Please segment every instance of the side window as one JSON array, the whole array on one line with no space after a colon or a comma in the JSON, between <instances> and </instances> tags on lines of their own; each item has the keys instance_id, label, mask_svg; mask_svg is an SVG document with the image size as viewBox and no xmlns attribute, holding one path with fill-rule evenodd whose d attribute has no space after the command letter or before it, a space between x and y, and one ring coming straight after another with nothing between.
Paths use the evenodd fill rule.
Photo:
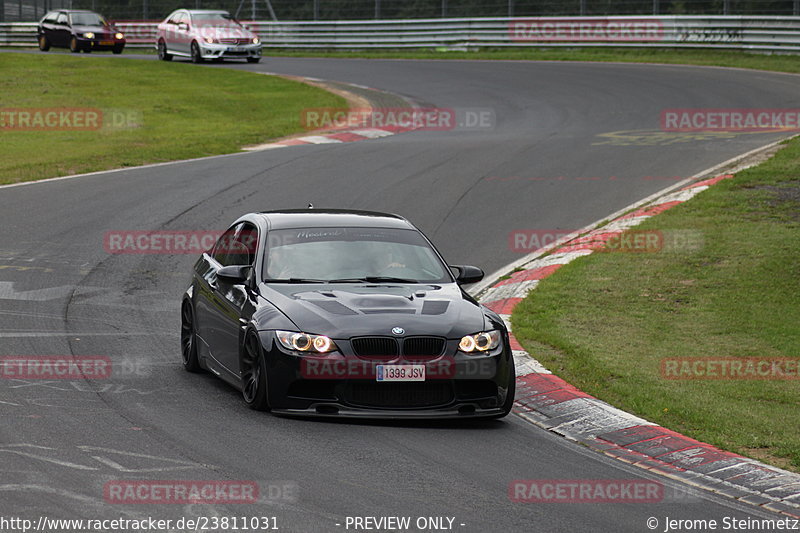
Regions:
<instances>
[{"instance_id":1,"label":"side window","mask_svg":"<svg viewBox=\"0 0 800 533\"><path fill-rule=\"evenodd\" d=\"M258 241L258 235L256 227L249 223L244 223L237 232L229 254L226 258L228 265L253 265L255 260Z\"/></svg>"},{"instance_id":2,"label":"side window","mask_svg":"<svg viewBox=\"0 0 800 533\"><path fill-rule=\"evenodd\" d=\"M58 12L50 12L44 17L44 22L52 23L56 21L58 16Z\"/></svg>"},{"instance_id":3,"label":"side window","mask_svg":"<svg viewBox=\"0 0 800 533\"><path fill-rule=\"evenodd\" d=\"M58 24L62 24L66 25L67 23L67 15L64 13L59 13L56 21Z\"/></svg>"},{"instance_id":4,"label":"side window","mask_svg":"<svg viewBox=\"0 0 800 533\"><path fill-rule=\"evenodd\" d=\"M229 229L220 237L215 245L211 255L219 263L223 266L228 266L233 263L227 263L226 259L231 249L231 246L234 241L237 230L241 228L242 224L239 224Z\"/></svg>"}]
</instances>

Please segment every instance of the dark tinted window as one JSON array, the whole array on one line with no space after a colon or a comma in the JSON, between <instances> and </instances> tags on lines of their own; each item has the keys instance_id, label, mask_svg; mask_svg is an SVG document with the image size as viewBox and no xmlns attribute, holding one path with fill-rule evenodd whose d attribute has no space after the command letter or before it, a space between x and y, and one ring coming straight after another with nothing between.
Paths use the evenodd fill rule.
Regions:
<instances>
[{"instance_id":1,"label":"dark tinted window","mask_svg":"<svg viewBox=\"0 0 800 533\"><path fill-rule=\"evenodd\" d=\"M99 15L95 13L72 13L70 16L72 25L95 26L103 26L108 25L104 18Z\"/></svg>"},{"instance_id":2,"label":"dark tinted window","mask_svg":"<svg viewBox=\"0 0 800 533\"><path fill-rule=\"evenodd\" d=\"M258 241L257 235L257 229L251 223L241 223L225 232L216 243L212 254L215 260L223 266L240 265L252 265L255 260Z\"/></svg>"},{"instance_id":3,"label":"dark tinted window","mask_svg":"<svg viewBox=\"0 0 800 533\"><path fill-rule=\"evenodd\" d=\"M283 280L291 278L301 278L321 280L344 279L357 279L371 277L385 277L400 278L422 283L443 283L452 281L449 272L425 238L418 231L405 229L336 227L330 228L312 228L270 231L267 241L264 274L264 279Z\"/></svg>"},{"instance_id":4,"label":"dark tinted window","mask_svg":"<svg viewBox=\"0 0 800 533\"><path fill-rule=\"evenodd\" d=\"M212 255L215 260L223 266L226 266L225 260L229 250L230 250L230 243L234 241L236 232L241 226L241 224L229 229L220 237L215 245L211 255Z\"/></svg>"},{"instance_id":5,"label":"dark tinted window","mask_svg":"<svg viewBox=\"0 0 800 533\"><path fill-rule=\"evenodd\" d=\"M243 223L237 232L230 250L226 258L227 265L253 265L255 258L257 243L257 229L251 223Z\"/></svg>"}]
</instances>

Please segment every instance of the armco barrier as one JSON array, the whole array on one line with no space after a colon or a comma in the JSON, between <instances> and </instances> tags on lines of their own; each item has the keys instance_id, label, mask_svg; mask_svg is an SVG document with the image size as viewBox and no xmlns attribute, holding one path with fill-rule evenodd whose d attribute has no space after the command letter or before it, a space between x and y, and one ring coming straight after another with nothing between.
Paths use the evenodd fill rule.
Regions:
<instances>
[{"instance_id":1,"label":"armco barrier","mask_svg":"<svg viewBox=\"0 0 800 533\"><path fill-rule=\"evenodd\" d=\"M285 22L255 21L244 23L260 35L267 48L346 49L423 48L471 49L491 47L571 47L584 46L709 48L800 53L800 17L788 16L620 16L610 17L475 18L366 21ZM36 45L36 23L0 23L0 46L30 47ZM131 47L153 46L157 22L120 21L116 24L126 35Z\"/></svg>"}]
</instances>

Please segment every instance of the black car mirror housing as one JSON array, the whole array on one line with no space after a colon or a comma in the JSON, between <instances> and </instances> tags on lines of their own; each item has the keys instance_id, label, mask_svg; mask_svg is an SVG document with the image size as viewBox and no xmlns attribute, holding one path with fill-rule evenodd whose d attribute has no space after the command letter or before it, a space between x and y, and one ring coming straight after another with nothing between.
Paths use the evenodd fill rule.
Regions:
<instances>
[{"instance_id":1,"label":"black car mirror housing","mask_svg":"<svg viewBox=\"0 0 800 533\"><path fill-rule=\"evenodd\" d=\"M456 281L459 285L476 283L482 280L484 276L483 270L477 267L468 265L453 265L449 268L457 270Z\"/></svg>"},{"instance_id":2,"label":"black car mirror housing","mask_svg":"<svg viewBox=\"0 0 800 533\"><path fill-rule=\"evenodd\" d=\"M244 284L247 280L253 267L246 265L232 265L230 266L226 266L219 269L216 274L218 279L224 282L232 284Z\"/></svg>"}]
</instances>

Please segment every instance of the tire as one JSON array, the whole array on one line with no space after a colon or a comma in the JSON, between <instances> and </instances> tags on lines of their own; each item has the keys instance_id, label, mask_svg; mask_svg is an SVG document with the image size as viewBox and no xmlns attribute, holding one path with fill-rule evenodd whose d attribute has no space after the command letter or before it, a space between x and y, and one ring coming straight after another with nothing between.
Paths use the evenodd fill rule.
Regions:
<instances>
[{"instance_id":1,"label":"tire","mask_svg":"<svg viewBox=\"0 0 800 533\"><path fill-rule=\"evenodd\" d=\"M78 53L80 52L80 48L77 39L73 36L70 41L69 48L72 53Z\"/></svg>"},{"instance_id":2,"label":"tire","mask_svg":"<svg viewBox=\"0 0 800 533\"><path fill-rule=\"evenodd\" d=\"M193 41L191 44L191 54L192 62L197 64L205 62L200 52L200 48L197 42Z\"/></svg>"},{"instance_id":3,"label":"tire","mask_svg":"<svg viewBox=\"0 0 800 533\"><path fill-rule=\"evenodd\" d=\"M248 61L246 62L256 64L254 63L259 63L261 58L259 57L249 57L245 59Z\"/></svg>"},{"instance_id":4,"label":"tire","mask_svg":"<svg viewBox=\"0 0 800 533\"><path fill-rule=\"evenodd\" d=\"M92 50L87 48L84 48L82 51L82 52L87 54L91 53Z\"/></svg>"},{"instance_id":5,"label":"tire","mask_svg":"<svg viewBox=\"0 0 800 533\"><path fill-rule=\"evenodd\" d=\"M493 418L497 419L502 418L508 415L512 410L515 398L516 386L516 377L514 377L507 393L506 399L503 405L503 413Z\"/></svg>"},{"instance_id":6,"label":"tire","mask_svg":"<svg viewBox=\"0 0 800 533\"><path fill-rule=\"evenodd\" d=\"M195 330L194 313L191 302L187 300L182 304L181 319L181 342L182 362L185 370L192 373L198 373L202 371L199 361L197 349L197 342Z\"/></svg>"},{"instance_id":7,"label":"tire","mask_svg":"<svg viewBox=\"0 0 800 533\"><path fill-rule=\"evenodd\" d=\"M254 332L249 332L245 338L241 359L242 389L243 401L252 409L260 411L265 411L269 410L266 363L264 358L264 354L259 337Z\"/></svg>"},{"instance_id":8,"label":"tire","mask_svg":"<svg viewBox=\"0 0 800 533\"><path fill-rule=\"evenodd\" d=\"M171 61L173 56L167 52L165 41L160 40L157 47L158 51L158 58L163 61Z\"/></svg>"},{"instance_id":9,"label":"tire","mask_svg":"<svg viewBox=\"0 0 800 533\"><path fill-rule=\"evenodd\" d=\"M50 49L51 45L50 41L49 41L45 35L40 35L38 41L40 51L47 51Z\"/></svg>"},{"instance_id":10,"label":"tire","mask_svg":"<svg viewBox=\"0 0 800 533\"><path fill-rule=\"evenodd\" d=\"M124 49L123 45L119 47L115 47L112 49L112 53L118 55L122 53Z\"/></svg>"}]
</instances>

